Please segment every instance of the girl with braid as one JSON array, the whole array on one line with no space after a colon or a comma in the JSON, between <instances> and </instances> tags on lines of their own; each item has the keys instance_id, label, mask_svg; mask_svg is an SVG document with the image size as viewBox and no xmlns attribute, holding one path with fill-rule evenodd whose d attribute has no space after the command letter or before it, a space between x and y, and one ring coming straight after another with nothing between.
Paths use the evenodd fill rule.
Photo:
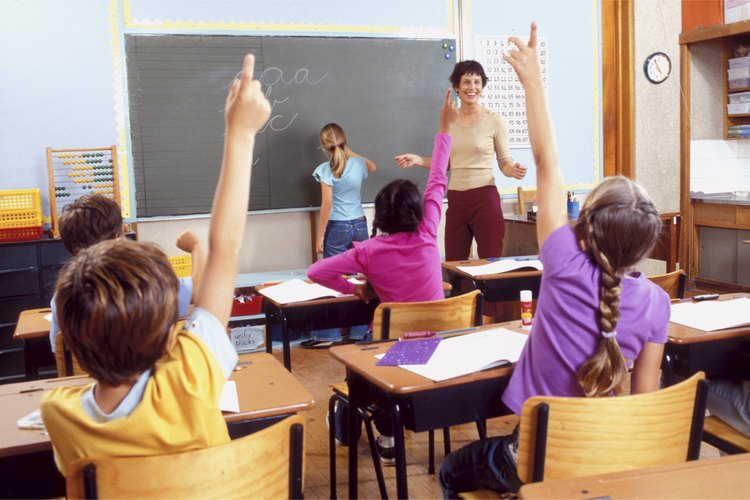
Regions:
<instances>
[{"instance_id":1,"label":"girl with braid","mask_svg":"<svg viewBox=\"0 0 750 500\"><path fill-rule=\"evenodd\" d=\"M587 198L576 225L571 227L567 217L563 175L559 165L552 124L546 101L536 49L536 25L532 23L528 45L514 36L509 40L518 47L503 58L516 70L525 90L529 137L537 169L538 238L544 270L533 329L503 397L503 402L519 416L525 399L539 395L570 397L606 397L623 393L626 388L628 367L633 367L630 393L640 393L656 390L664 344L666 340L670 308L668 295L632 268L652 250L661 229L659 215L652 201L640 186L623 177L608 178L592 191ZM510 435L475 442L446 457L439 474L445 498L456 498L459 492L489 488L501 492L516 492L520 486L516 470L517 431Z\"/></svg>"}]
</instances>

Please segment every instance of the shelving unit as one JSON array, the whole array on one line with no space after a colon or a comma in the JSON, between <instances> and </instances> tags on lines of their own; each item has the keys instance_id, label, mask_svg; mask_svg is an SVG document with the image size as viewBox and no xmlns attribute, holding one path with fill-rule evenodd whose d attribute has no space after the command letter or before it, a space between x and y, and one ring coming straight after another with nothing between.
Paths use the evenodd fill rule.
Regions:
<instances>
[{"instance_id":1,"label":"shelving unit","mask_svg":"<svg viewBox=\"0 0 750 500\"><path fill-rule=\"evenodd\" d=\"M745 278L732 278L729 273L723 277L712 277L712 270L705 266L711 260L722 260L722 269L744 265L740 259L733 263L721 258L716 252L730 248L729 238L717 248L715 235L726 236L743 236L750 228L750 208L746 204L730 202L718 204L709 200L692 201L690 188L691 170L691 141L692 119L701 119L692 116L691 95L692 47L702 42L719 41L721 48L715 56L722 58L723 110L719 111L723 117L723 129L720 137L726 140L739 140L747 138L728 137L728 128L734 125L750 125L750 113L729 115L726 105L729 101L729 95L750 90L750 88L729 89L727 76L728 62L738 44L742 43L750 48L750 20L735 23L711 26L681 33L679 39L681 47L680 68L681 89L684 97L681 101L681 126L680 130L681 170L680 188L681 192L681 210L684 230L681 236L680 263L687 271L689 285L720 290L750 290L750 286L744 286ZM701 263L701 252L710 257ZM701 241L702 234L705 241Z\"/></svg>"}]
</instances>

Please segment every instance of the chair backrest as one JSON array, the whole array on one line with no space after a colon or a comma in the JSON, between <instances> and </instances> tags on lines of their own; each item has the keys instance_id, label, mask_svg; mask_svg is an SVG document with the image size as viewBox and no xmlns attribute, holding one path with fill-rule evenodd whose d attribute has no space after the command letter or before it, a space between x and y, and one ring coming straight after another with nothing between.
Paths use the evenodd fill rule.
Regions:
<instances>
[{"instance_id":1,"label":"chair backrest","mask_svg":"<svg viewBox=\"0 0 750 500\"><path fill-rule=\"evenodd\" d=\"M80 366L77 360L70 351L65 347L64 334L60 333L55 338L55 360L58 377L61 377L77 375L85 375L87 374Z\"/></svg>"},{"instance_id":2,"label":"chair backrest","mask_svg":"<svg viewBox=\"0 0 750 500\"><path fill-rule=\"evenodd\" d=\"M531 397L523 404L519 431L518 470L519 478L524 482L562 479L620 471L657 465L678 463L698 458L705 410L707 384L703 372L699 372L683 382L654 392L628 396L597 398L551 397Z\"/></svg>"},{"instance_id":3,"label":"chair backrest","mask_svg":"<svg viewBox=\"0 0 750 500\"><path fill-rule=\"evenodd\" d=\"M444 331L481 325L482 318L482 297L479 289L459 296L429 302L388 302L379 304L375 311L373 321L373 336L374 340L400 337L404 332L415 331Z\"/></svg>"},{"instance_id":4,"label":"chair backrest","mask_svg":"<svg viewBox=\"0 0 750 500\"><path fill-rule=\"evenodd\" d=\"M525 203L530 202L536 200L537 193L537 189L524 189L521 187L517 187L517 215L526 215Z\"/></svg>"},{"instance_id":5,"label":"chair backrest","mask_svg":"<svg viewBox=\"0 0 750 500\"><path fill-rule=\"evenodd\" d=\"M68 498L296 498L302 498L304 471L304 417L295 415L262 430L219 446L172 454L137 457L83 458L75 461L70 465L66 485Z\"/></svg>"},{"instance_id":6,"label":"chair backrest","mask_svg":"<svg viewBox=\"0 0 750 500\"><path fill-rule=\"evenodd\" d=\"M664 274L649 276L647 278L659 286L669 294L670 298L684 298L686 275L685 271L680 269L676 271Z\"/></svg>"}]
</instances>

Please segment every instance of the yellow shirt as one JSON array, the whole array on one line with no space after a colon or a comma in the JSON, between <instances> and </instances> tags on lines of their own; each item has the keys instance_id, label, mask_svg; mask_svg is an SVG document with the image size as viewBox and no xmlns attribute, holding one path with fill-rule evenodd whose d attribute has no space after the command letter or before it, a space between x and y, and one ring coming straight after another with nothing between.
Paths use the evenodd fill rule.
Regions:
<instances>
[{"instance_id":1,"label":"yellow shirt","mask_svg":"<svg viewBox=\"0 0 750 500\"><path fill-rule=\"evenodd\" d=\"M508 145L507 128L503 119L500 115L482 108L484 113L480 121L476 124L469 126L464 126L457 122L453 126L451 132L453 140L450 158L450 166L451 176L448 189L462 191L495 184L493 172L493 156L497 156L499 166L512 159Z\"/></svg>"},{"instance_id":2,"label":"yellow shirt","mask_svg":"<svg viewBox=\"0 0 750 500\"><path fill-rule=\"evenodd\" d=\"M60 387L44 395L41 404L41 413L54 448L56 462L63 475L67 475L67 465L78 458L101 456L141 456L179 452L222 444L229 441L227 426L218 406L218 401L227 378L207 345L192 333L182 330L177 335L174 347L158 361L147 383L140 404L127 416L101 423L96 422L86 413L81 402L83 394L94 385L79 387Z\"/></svg>"}]
</instances>

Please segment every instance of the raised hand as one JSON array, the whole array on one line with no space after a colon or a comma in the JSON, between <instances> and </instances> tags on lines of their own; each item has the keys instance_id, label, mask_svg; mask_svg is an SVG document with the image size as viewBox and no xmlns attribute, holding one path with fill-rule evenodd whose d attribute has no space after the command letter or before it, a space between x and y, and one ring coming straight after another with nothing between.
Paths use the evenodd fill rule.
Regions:
<instances>
[{"instance_id":1,"label":"raised hand","mask_svg":"<svg viewBox=\"0 0 750 500\"><path fill-rule=\"evenodd\" d=\"M458 118L459 114L455 101L452 97L452 90L450 87L447 91L443 106L440 113L439 132L449 134L453 125Z\"/></svg>"},{"instance_id":2,"label":"raised hand","mask_svg":"<svg viewBox=\"0 0 750 500\"><path fill-rule=\"evenodd\" d=\"M261 90L260 82L253 79L254 71L254 58L253 54L247 54L244 59L241 77L233 81L226 99L225 114L227 133L242 133L255 134L265 123L270 115L271 108L270 104Z\"/></svg>"},{"instance_id":3,"label":"raised hand","mask_svg":"<svg viewBox=\"0 0 750 500\"><path fill-rule=\"evenodd\" d=\"M178 238L176 242L176 246L181 250L190 254L196 246L200 245L200 241L197 236L191 229L182 233Z\"/></svg>"},{"instance_id":4,"label":"raised hand","mask_svg":"<svg viewBox=\"0 0 750 500\"><path fill-rule=\"evenodd\" d=\"M508 52L503 58L507 62L514 68L521 82L524 86L541 81L541 68L536 50L537 42L537 28L536 23L531 22L531 31L528 43L525 43L517 37L510 37L509 41L518 47Z\"/></svg>"}]
</instances>

